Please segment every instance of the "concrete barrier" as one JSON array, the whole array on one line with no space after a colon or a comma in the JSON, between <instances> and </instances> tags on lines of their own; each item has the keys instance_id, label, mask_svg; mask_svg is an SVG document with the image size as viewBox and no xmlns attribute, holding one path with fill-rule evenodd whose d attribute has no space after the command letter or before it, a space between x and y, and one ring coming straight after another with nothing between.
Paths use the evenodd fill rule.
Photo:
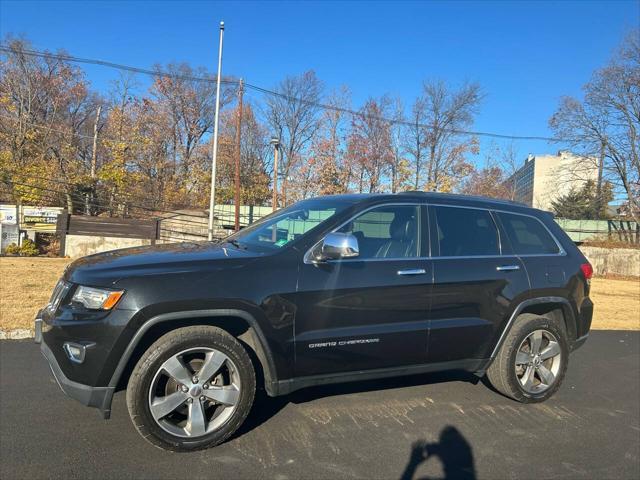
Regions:
<instances>
[{"instance_id":1,"label":"concrete barrier","mask_svg":"<svg viewBox=\"0 0 640 480\"><path fill-rule=\"evenodd\" d=\"M596 275L614 274L619 275L640 277L640 249L612 248L608 248L589 246L584 245L579 247L592 265Z\"/></svg>"},{"instance_id":2,"label":"concrete barrier","mask_svg":"<svg viewBox=\"0 0 640 480\"><path fill-rule=\"evenodd\" d=\"M67 234L65 244L65 255L72 258L77 258L96 253L130 247L150 245L152 240L146 239L125 238L102 236L91 236Z\"/></svg>"}]
</instances>

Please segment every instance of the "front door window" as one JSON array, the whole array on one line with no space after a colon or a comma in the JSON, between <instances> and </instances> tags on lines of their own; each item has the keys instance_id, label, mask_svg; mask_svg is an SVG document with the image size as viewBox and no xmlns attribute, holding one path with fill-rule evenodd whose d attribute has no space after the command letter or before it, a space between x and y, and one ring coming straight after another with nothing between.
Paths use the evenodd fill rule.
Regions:
<instances>
[{"instance_id":1,"label":"front door window","mask_svg":"<svg viewBox=\"0 0 640 480\"><path fill-rule=\"evenodd\" d=\"M420 256L420 234L419 207L411 205L394 205L375 208L364 213L340 229L340 233L350 233L357 238L360 252L358 258L363 260L370 259L399 259L414 258Z\"/></svg>"}]
</instances>

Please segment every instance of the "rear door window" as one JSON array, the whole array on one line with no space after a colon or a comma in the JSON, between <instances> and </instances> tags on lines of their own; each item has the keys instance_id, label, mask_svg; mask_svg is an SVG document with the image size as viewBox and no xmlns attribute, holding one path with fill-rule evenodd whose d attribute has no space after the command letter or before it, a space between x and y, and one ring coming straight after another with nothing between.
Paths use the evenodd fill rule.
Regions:
<instances>
[{"instance_id":1,"label":"rear door window","mask_svg":"<svg viewBox=\"0 0 640 480\"><path fill-rule=\"evenodd\" d=\"M502 213L497 214L508 236L513 248L514 253L519 255L536 254L556 254L560 251L557 244L548 231L540 221L534 217L514 214Z\"/></svg>"},{"instance_id":2,"label":"rear door window","mask_svg":"<svg viewBox=\"0 0 640 480\"><path fill-rule=\"evenodd\" d=\"M497 228L488 210L474 209L459 207L449 207L433 206L432 210L434 214L436 226L436 245L436 256L462 257L467 256L491 256L500 254Z\"/></svg>"}]
</instances>

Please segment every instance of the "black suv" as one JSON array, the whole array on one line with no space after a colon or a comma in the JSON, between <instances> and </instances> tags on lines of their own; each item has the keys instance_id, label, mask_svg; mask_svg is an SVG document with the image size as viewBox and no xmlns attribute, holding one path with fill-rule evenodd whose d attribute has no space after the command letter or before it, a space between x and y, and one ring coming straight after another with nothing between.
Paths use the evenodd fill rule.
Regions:
<instances>
[{"instance_id":1,"label":"black suv","mask_svg":"<svg viewBox=\"0 0 640 480\"><path fill-rule=\"evenodd\" d=\"M115 390L126 388L127 405L135 427L149 442L168 450L193 450L220 444L243 423L253 403L256 388L264 388L269 396L283 395L308 386L455 369L486 375L497 390L519 402L540 402L550 397L561 385L570 352L586 341L594 307L589 298L590 264L548 213L511 202L444 194L409 192L401 194L342 195L305 200L276 212L220 242L185 243L125 249L89 256L72 262L57 285L49 303L36 318L36 339L63 391L88 406L98 407L108 419Z\"/></svg>"}]
</instances>

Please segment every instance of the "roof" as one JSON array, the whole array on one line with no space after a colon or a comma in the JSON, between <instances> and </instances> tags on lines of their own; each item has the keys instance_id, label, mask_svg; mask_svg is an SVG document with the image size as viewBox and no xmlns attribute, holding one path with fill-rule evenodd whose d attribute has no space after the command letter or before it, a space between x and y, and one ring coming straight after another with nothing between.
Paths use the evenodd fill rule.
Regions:
<instances>
[{"instance_id":1,"label":"roof","mask_svg":"<svg viewBox=\"0 0 640 480\"><path fill-rule=\"evenodd\" d=\"M468 205L476 204L484 206L517 207L531 209L528 205L515 201L479 196L436 192L414 191L406 191L393 194L389 193L371 193L349 194L332 195L325 198L332 198L341 199L354 202L378 199L391 201L401 198L404 200L409 199L419 201L426 201L429 203L436 203L440 201L447 203L462 202Z\"/></svg>"}]
</instances>

